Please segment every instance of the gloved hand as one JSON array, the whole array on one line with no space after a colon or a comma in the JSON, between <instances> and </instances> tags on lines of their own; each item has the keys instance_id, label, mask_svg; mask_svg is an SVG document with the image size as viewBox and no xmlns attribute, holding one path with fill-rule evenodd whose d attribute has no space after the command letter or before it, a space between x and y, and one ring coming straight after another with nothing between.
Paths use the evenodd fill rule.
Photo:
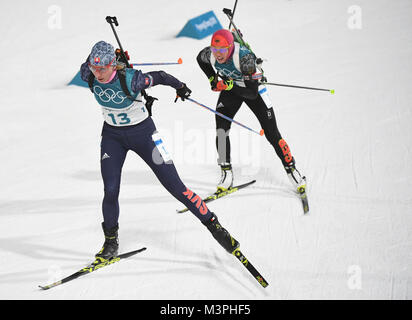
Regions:
<instances>
[{"instance_id":1,"label":"gloved hand","mask_svg":"<svg viewBox=\"0 0 412 320\"><path fill-rule=\"evenodd\" d=\"M215 91L218 80L218 78L216 74L215 75L210 77L209 80L211 87L211 89Z\"/></svg>"},{"instance_id":2,"label":"gloved hand","mask_svg":"<svg viewBox=\"0 0 412 320\"><path fill-rule=\"evenodd\" d=\"M116 49L115 52L116 57L117 61L122 62L125 64L126 64L129 59L130 61L130 55L129 57L128 51L124 51L124 57L122 54L120 49Z\"/></svg>"},{"instance_id":3,"label":"gloved hand","mask_svg":"<svg viewBox=\"0 0 412 320\"><path fill-rule=\"evenodd\" d=\"M176 98L174 102L176 103L179 97L182 101L183 101L190 96L190 95L192 91L183 83L183 86L180 88L176 89Z\"/></svg>"},{"instance_id":4,"label":"gloved hand","mask_svg":"<svg viewBox=\"0 0 412 320\"><path fill-rule=\"evenodd\" d=\"M212 87L212 90L215 91L221 91L225 90L228 91L232 89L234 84L232 79L228 79L226 80L221 80L217 82L215 88Z\"/></svg>"},{"instance_id":5,"label":"gloved hand","mask_svg":"<svg viewBox=\"0 0 412 320\"><path fill-rule=\"evenodd\" d=\"M145 105L148 111L150 117L151 115L152 117L152 106L155 100L159 100L157 98L150 96L146 94L145 98L146 102Z\"/></svg>"}]
</instances>

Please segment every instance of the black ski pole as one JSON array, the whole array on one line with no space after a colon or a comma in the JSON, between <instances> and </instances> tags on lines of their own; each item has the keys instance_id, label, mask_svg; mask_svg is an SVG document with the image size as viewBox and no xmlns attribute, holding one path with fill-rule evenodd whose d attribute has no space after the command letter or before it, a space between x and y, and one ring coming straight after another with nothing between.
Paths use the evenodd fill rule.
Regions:
<instances>
[{"instance_id":1,"label":"black ski pole","mask_svg":"<svg viewBox=\"0 0 412 320\"><path fill-rule=\"evenodd\" d=\"M116 39L119 46L121 56L125 63L127 67L127 68L131 68L126 55L120 42L119 38L115 29L113 25L117 26L119 25L116 17L106 16L106 20L110 25L112 29ZM141 93L144 97L146 101L146 106L148 110L150 115L152 114L152 106L155 100L159 100L156 98L148 95L145 90L141 90Z\"/></svg>"},{"instance_id":2,"label":"black ski pole","mask_svg":"<svg viewBox=\"0 0 412 320\"><path fill-rule=\"evenodd\" d=\"M233 18L233 14L232 10L225 8L224 7L223 11L227 16L230 21L230 24L233 25L234 28L237 35L241 41L241 44L246 45L245 41L244 41L242 36L235 24L234 25Z\"/></svg>"},{"instance_id":3,"label":"black ski pole","mask_svg":"<svg viewBox=\"0 0 412 320\"><path fill-rule=\"evenodd\" d=\"M114 24L115 26L119 26L118 22L116 17L114 16L112 17L108 16L107 15L106 20L110 25L114 34L120 49L120 51L122 58L125 62L127 67L130 68L130 65L123 49L116 31L113 25Z\"/></svg>"},{"instance_id":4,"label":"black ski pole","mask_svg":"<svg viewBox=\"0 0 412 320\"><path fill-rule=\"evenodd\" d=\"M335 90L333 89L326 89L311 87L300 86L284 84L275 83L265 82L260 82L261 84L270 85L286 87L295 88L311 90L326 91L331 92L329 93L334 94L335 92Z\"/></svg>"},{"instance_id":5,"label":"black ski pole","mask_svg":"<svg viewBox=\"0 0 412 320\"><path fill-rule=\"evenodd\" d=\"M236 8L238 0L235 0L235 2L234 7L231 14L233 20L233 17L235 13ZM231 20L228 28L230 30L232 23L232 22Z\"/></svg>"},{"instance_id":6,"label":"black ski pole","mask_svg":"<svg viewBox=\"0 0 412 320\"><path fill-rule=\"evenodd\" d=\"M327 91L332 94L336 93L334 89L327 89L308 87L301 86L282 84L274 83L270 83L262 80L261 84L265 84L270 85L287 87L294 88L305 89L312 90ZM236 26L233 21L233 14L231 10L224 7L223 12L226 14L234 28L238 36L242 43L242 44L246 45L246 44L241 34ZM256 61L259 67L263 61L262 59L258 58ZM263 71L261 67L260 66L259 68L263 75Z\"/></svg>"}]
</instances>

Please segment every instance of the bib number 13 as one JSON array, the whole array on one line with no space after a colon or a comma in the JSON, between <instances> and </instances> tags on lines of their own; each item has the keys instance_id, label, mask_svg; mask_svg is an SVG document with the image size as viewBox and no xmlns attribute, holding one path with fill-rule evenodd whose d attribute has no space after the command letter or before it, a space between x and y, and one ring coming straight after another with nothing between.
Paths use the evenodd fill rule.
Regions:
<instances>
[{"instance_id":1,"label":"bib number 13","mask_svg":"<svg viewBox=\"0 0 412 320\"><path fill-rule=\"evenodd\" d=\"M130 123L131 121L127 114L125 113L120 113L116 115L109 113L108 116L110 116L111 120L112 120L113 124L117 125L117 124L121 125Z\"/></svg>"}]
</instances>

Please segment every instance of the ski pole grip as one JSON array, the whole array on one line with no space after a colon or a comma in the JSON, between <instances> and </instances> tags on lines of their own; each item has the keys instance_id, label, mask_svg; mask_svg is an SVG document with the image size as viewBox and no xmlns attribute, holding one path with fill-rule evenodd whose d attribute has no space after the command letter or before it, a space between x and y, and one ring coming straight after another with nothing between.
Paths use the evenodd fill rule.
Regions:
<instances>
[{"instance_id":1,"label":"ski pole grip","mask_svg":"<svg viewBox=\"0 0 412 320\"><path fill-rule=\"evenodd\" d=\"M223 11L225 14L230 16L231 17L232 17L232 13L231 9L225 8L224 7Z\"/></svg>"},{"instance_id":2,"label":"ski pole grip","mask_svg":"<svg viewBox=\"0 0 412 320\"><path fill-rule=\"evenodd\" d=\"M116 17L115 16L111 17L112 16L107 16L106 19L106 21L110 24L114 23L116 27L117 26L119 25Z\"/></svg>"}]
</instances>

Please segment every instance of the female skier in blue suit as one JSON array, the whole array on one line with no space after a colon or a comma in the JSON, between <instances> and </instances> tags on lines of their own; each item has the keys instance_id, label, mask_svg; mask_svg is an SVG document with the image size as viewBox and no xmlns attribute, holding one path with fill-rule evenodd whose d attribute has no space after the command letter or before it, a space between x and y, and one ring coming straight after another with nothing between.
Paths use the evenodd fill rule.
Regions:
<instances>
[{"instance_id":1,"label":"female skier in blue suit","mask_svg":"<svg viewBox=\"0 0 412 320\"><path fill-rule=\"evenodd\" d=\"M100 260L111 259L118 254L119 204L118 200L122 168L128 151L132 150L142 158L156 175L160 182L170 193L193 213L208 229L216 240L230 253L239 247L239 242L230 236L229 232L221 226L215 214L211 212L199 196L184 185L180 178L159 134L146 106L143 102L141 91L156 85L165 85L174 88L178 97L183 101L190 96L191 90L183 83L174 77L162 71L155 71L143 73L139 70L128 68L122 68L117 62L114 47L108 43L101 41L94 45L86 62L81 65L81 76L84 81L88 82L96 100L101 107L104 120L101 144L101 172L104 184L103 219L102 227L105 235L105 241L102 248L95 256ZM126 83L128 93L123 90Z\"/></svg>"}]
</instances>

